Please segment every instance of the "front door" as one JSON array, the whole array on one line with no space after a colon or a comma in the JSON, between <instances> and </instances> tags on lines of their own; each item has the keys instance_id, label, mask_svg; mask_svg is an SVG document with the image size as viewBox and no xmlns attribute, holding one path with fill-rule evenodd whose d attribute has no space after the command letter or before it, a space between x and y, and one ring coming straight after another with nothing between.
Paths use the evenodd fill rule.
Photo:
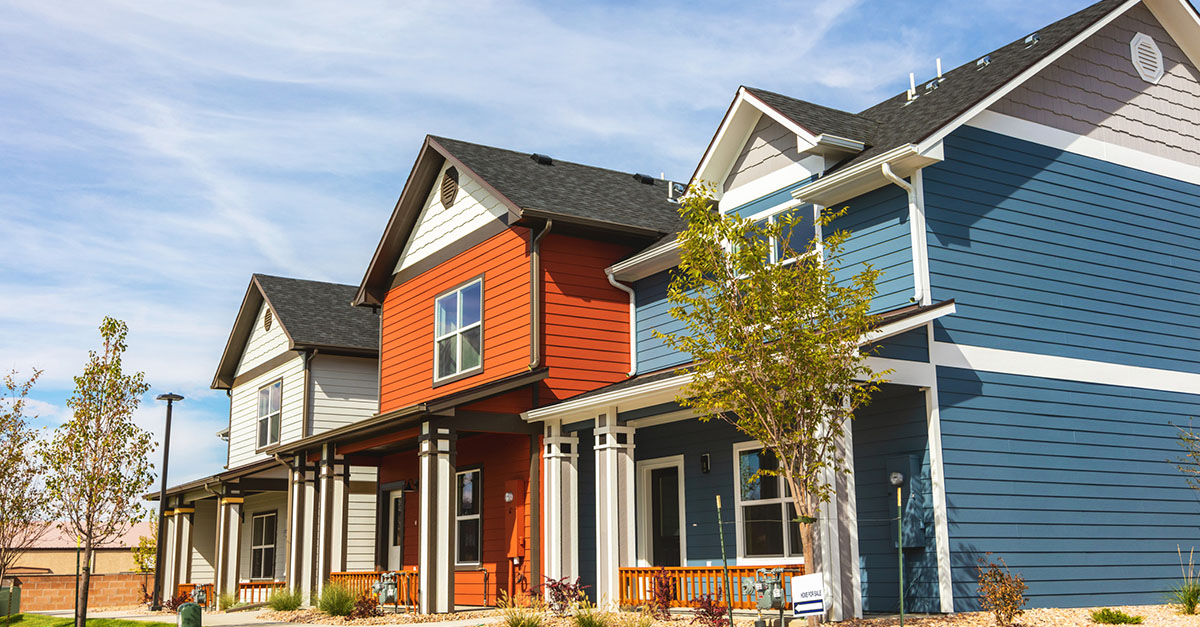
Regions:
<instances>
[{"instance_id":1,"label":"front door","mask_svg":"<svg viewBox=\"0 0 1200 627\"><path fill-rule=\"evenodd\" d=\"M652 565L658 567L681 567L681 542L680 533L681 523L679 511L680 496L679 491L679 466L650 469L651 498L650 519L650 541Z\"/></svg>"},{"instance_id":2,"label":"front door","mask_svg":"<svg viewBox=\"0 0 1200 627\"><path fill-rule=\"evenodd\" d=\"M397 571L402 569L404 556L403 551L405 532L405 492L401 490L393 490L388 493L388 520L389 524L387 530L388 570Z\"/></svg>"}]
</instances>

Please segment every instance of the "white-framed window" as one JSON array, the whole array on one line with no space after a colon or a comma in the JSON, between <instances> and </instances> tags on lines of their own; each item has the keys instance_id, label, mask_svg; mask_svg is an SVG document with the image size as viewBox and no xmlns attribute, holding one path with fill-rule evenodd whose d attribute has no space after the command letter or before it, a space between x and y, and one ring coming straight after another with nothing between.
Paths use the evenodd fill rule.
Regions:
<instances>
[{"instance_id":1,"label":"white-framed window","mask_svg":"<svg viewBox=\"0 0 1200 627\"><path fill-rule=\"evenodd\" d=\"M278 443L280 436L281 394L282 380L278 380L263 387L258 390L257 429L257 447L261 448Z\"/></svg>"},{"instance_id":2,"label":"white-framed window","mask_svg":"<svg viewBox=\"0 0 1200 627\"><path fill-rule=\"evenodd\" d=\"M481 564L482 529L481 520L481 505L482 489L480 468L458 472L456 477L457 495L455 513L456 535L456 564Z\"/></svg>"},{"instance_id":3,"label":"white-framed window","mask_svg":"<svg viewBox=\"0 0 1200 627\"><path fill-rule=\"evenodd\" d=\"M785 242L778 238L771 238L769 263L794 263L798 258L783 258L784 243L789 244L793 251L799 252L803 258L809 244L814 238L818 242L813 254L819 253L821 232L816 222L819 211L816 206L809 204L802 205L790 202L763 211L750 217L759 225L781 221L791 214L798 218Z\"/></svg>"},{"instance_id":4,"label":"white-framed window","mask_svg":"<svg viewBox=\"0 0 1200 627\"><path fill-rule=\"evenodd\" d=\"M277 512L268 512L253 515L252 519L251 540L252 544L251 567L251 580L273 580L275 576Z\"/></svg>"},{"instance_id":5,"label":"white-framed window","mask_svg":"<svg viewBox=\"0 0 1200 627\"><path fill-rule=\"evenodd\" d=\"M483 283L481 277L438 297L435 304L434 380L439 381L481 369L482 365L482 297Z\"/></svg>"},{"instance_id":6,"label":"white-framed window","mask_svg":"<svg viewBox=\"0 0 1200 627\"><path fill-rule=\"evenodd\" d=\"M756 442L746 442L733 445L738 556L739 564L767 563L803 563L803 548L801 543L800 528L787 484L782 476L756 476L760 470L775 470L779 467L775 455Z\"/></svg>"}]
</instances>

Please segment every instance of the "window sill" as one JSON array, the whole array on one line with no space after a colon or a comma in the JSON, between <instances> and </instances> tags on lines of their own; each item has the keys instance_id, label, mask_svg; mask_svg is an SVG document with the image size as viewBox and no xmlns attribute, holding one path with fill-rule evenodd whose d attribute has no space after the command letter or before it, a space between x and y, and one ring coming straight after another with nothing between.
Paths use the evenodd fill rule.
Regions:
<instances>
[{"instance_id":1,"label":"window sill","mask_svg":"<svg viewBox=\"0 0 1200 627\"><path fill-rule=\"evenodd\" d=\"M432 384L432 388L436 388L481 374L484 372L483 366L479 366L479 367L440 379L435 379Z\"/></svg>"},{"instance_id":2,"label":"window sill","mask_svg":"<svg viewBox=\"0 0 1200 627\"><path fill-rule=\"evenodd\" d=\"M486 570L480 562L475 563L455 563L455 572L486 572Z\"/></svg>"},{"instance_id":3,"label":"window sill","mask_svg":"<svg viewBox=\"0 0 1200 627\"><path fill-rule=\"evenodd\" d=\"M804 565L804 557L792 557L788 558L782 557L743 557L739 556L736 560L736 565L741 566L768 566L791 565Z\"/></svg>"}]
</instances>

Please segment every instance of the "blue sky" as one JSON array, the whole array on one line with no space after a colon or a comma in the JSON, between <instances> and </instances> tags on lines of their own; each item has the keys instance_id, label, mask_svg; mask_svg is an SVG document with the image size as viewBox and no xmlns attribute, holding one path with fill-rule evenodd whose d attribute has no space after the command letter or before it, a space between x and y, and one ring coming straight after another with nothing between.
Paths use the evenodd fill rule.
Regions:
<instances>
[{"instance_id":1,"label":"blue sky","mask_svg":"<svg viewBox=\"0 0 1200 627\"><path fill-rule=\"evenodd\" d=\"M214 434L228 422L225 395L207 388L252 272L358 284L425 134L432 133L603 166L687 180L740 83L856 111L906 88L909 72L928 80L939 56L950 69L1087 5L1086 0L913 2L824 0L790 3L677 2L668 3L390 2L169 3L152 0L53 2L17 0L0 5L0 225L0 369L46 370L34 396L45 426L62 421L73 375L79 373L105 314L125 319L131 328L127 367L144 370L153 387L136 420L160 434L163 409L150 398L170 389L188 397L177 409L170 480L175 483L221 471L225 448Z\"/></svg>"}]
</instances>

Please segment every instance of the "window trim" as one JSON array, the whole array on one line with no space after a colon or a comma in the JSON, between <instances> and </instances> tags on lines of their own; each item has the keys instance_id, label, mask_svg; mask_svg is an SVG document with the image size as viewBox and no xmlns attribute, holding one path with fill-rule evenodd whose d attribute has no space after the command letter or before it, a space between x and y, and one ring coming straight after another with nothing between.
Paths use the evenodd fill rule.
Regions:
<instances>
[{"instance_id":1,"label":"window trim","mask_svg":"<svg viewBox=\"0 0 1200 627\"><path fill-rule=\"evenodd\" d=\"M250 535L251 552L249 561L250 581L274 581L277 559L279 523L278 510L268 510L251 514ZM269 516L274 518L275 532L271 538L271 544L267 545L255 545L254 530L255 522L260 518L265 518ZM269 547L273 552L273 559L270 566L271 573L270 577L254 577L254 554L256 550L264 549Z\"/></svg>"},{"instance_id":2,"label":"window trim","mask_svg":"<svg viewBox=\"0 0 1200 627\"><path fill-rule=\"evenodd\" d=\"M736 565L781 565L804 564L803 552L799 556L787 557L790 541L787 527L788 513L784 514L783 526L784 556L780 557L747 557L744 548L743 516L742 512L744 504L741 495L741 478L740 457L741 453L765 448L758 440L751 440L732 444L733 487L734 491L736 542ZM790 506L786 496L779 499L769 499L768 501L779 500L783 506ZM785 494L784 486L780 485L780 493ZM779 482L783 481L783 477L778 477ZM750 505L758 501L749 501Z\"/></svg>"},{"instance_id":3,"label":"window trim","mask_svg":"<svg viewBox=\"0 0 1200 627\"><path fill-rule=\"evenodd\" d=\"M482 466L472 466L456 471L454 487L455 500L454 505L454 523L455 541L453 549L454 553L454 562L456 567L477 567L482 565L484 548L483 541L483 493ZM477 533L479 552L478 561L460 561L459 556L459 523L463 520L478 520ZM477 513L469 515L460 515L458 511L460 504L458 494L459 476L471 473L477 473L476 487Z\"/></svg>"},{"instance_id":4,"label":"window trim","mask_svg":"<svg viewBox=\"0 0 1200 627\"><path fill-rule=\"evenodd\" d=\"M482 373L484 369L484 346L485 340L484 309L485 288L484 275L481 274L440 293L434 297L433 328L432 348L433 352L432 380L434 388ZM462 291L476 283L480 286L480 310L479 321L472 325L468 329L478 328L480 337L479 350L479 364L471 369L459 371L451 375L439 378L439 360L438 341L458 335L458 359L461 364L462 346L461 336L464 328L460 326L450 333L445 335L438 335L437 330L437 320L438 302L445 297ZM458 314L461 320L462 308L462 299L458 298Z\"/></svg>"},{"instance_id":5,"label":"window trim","mask_svg":"<svg viewBox=\"0 0 1200 627\"><path fill-rule=\"evenodd\" d=\"M807 206L812 206L812 216L813 238L817 242L813 253L805 253L797 257L783 260L784 265L794 263L800 259L814 255L823 260L823 231L817 221L823 208L815 204L804 202L793 199L746 217L756 223L765 220L773 222L776 218L784 213ZM778 244L773 237L769 247L770 263L778 263Z\"/></svg>"},{"instance_id":6,"label":"window trim","mask_svg":"<svg viewBox=\"0 0 1200 627\"><path fill-rule=\"evenodd\" d=\"M260 443L258 438L259 432L259 423L266 418L268 421L272 414L269 413L265 416L256 416L254 424L255 444L256 442L255 452L258 453L268 448L279 444L282 440L282 429L283 425L282 416L283 398L282 389L283 377L281 376L257 388L255 395L256 414L257 414L258 396L263 390L278 384L280 388L280 407L278 412L279 418L279 423L277 435L277 440L273 442L269 441L270 428L268 424L268 441L265 443Z\"/></svg>"}]
</instances>

